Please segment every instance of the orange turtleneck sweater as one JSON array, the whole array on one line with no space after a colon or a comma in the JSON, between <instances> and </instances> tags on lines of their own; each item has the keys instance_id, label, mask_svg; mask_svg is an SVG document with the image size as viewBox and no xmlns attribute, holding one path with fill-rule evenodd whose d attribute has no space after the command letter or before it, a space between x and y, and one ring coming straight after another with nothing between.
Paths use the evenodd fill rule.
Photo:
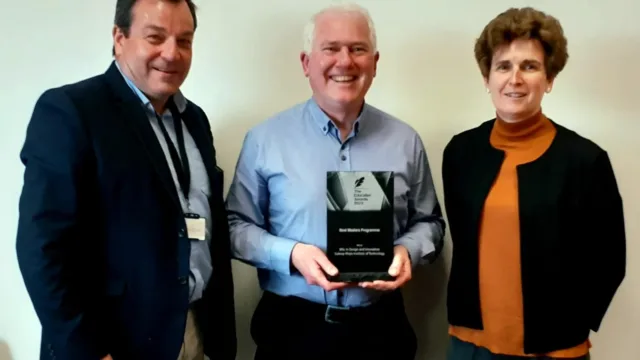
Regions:
<instances>
[{"instance_id":1,"label":"orange turtleneck sweater","mask_svg":"<svg viewBox=\"0 0 640 360\"><path fill-rule=\"evenodd\" d=\"M481 219L479 235L479 278L481 311L484 329L480 330L451 326L449 333L461 340L486 348L493 353L516 356L548 356L558 358L574 358L587 354L591 345L588 340L575 347L546 354L524 354L524 346L523 303L520 261L520 240L517 165L534 161L548 149L556 133L556 129L547 117L540 112L530 118L516 123L508 123L498 118L495 122L490 138L492 147L505 151L505 158L498 175L486 199Z\"/></svg>"}]
</instances>

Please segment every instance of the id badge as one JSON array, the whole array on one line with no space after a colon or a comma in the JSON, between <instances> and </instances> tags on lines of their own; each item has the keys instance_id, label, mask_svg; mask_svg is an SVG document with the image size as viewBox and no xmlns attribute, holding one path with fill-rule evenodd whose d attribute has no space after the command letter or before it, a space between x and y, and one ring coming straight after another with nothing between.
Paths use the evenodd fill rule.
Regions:
<instances>
[{"instance_id":1,"label":"id badge","mask_svg":"<svg viewBox=\"0 0 640 360\"><path fill-rule=\"evenodd\" d=\"M206 227L206 222L205 218L203 218L196 214L190 213L185 214L185 219L187 227L187 234L189 239L196 239L201 241L205 241Z\"/></svg>"}]
</instances>

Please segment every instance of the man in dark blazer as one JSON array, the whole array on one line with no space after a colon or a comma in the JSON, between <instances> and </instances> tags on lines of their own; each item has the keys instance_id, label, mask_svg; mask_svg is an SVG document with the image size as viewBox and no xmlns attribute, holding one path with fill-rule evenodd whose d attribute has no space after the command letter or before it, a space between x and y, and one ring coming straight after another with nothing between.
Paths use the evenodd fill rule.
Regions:
<instances>
[{"instance_id":1,"label":"man in dark blazer","mask_svg":"<svg viewBox=\"0 0 640 360\"><path fill-rule=\"evenodd\" d=\"M78 360L101 359L203 359L205 354L212 359L234 359L236 352L235 319L228 228L223 200L223 172L217 167L210 125L202 109L185 98L179 89L187 75L191 64L191 46L196 26L195 6L188 0L118 0L113 35L115 60L105 73L76 83L45 91L37 101L27 131L21 159L25 167L24 184L20 200L17 253L22 276L42 327L40 359Z\"/></svg>"}]
</instances>

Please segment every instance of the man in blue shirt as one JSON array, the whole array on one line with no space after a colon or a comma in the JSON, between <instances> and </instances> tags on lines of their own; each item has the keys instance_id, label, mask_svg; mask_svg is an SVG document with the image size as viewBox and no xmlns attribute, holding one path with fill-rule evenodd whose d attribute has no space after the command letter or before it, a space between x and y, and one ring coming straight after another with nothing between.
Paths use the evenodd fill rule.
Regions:
<instances>
[{"instance_id":1,"label":"man in blue shirt","mask_svg":"<svg viewBox=\"0 0 640 360\"><path fill-rule=\"evenodd\" d=\"M264 294L253 316L251 333L257 346L256 359L317 359L348 358L409 360L415 357L416 337L405 315L400 289L411 277L412 271L418 264L432 262L441 252L445 227L435 191L424 146L419 136L411 127L365 102L364 98L376 73L378 56L374 26L366 10L355 5L326 8L314 16L306 28L307 44L299 59L313 91L312 98L280 113L253 128L246 135L227 200L233 257L257 267L260 285ZM389 271L397 280L350 284L329 282L324 273L335 275L339 270L325 256L327 230L326 171L395 171L394 208L395 255Z\"/></svg>"}]
</instances>

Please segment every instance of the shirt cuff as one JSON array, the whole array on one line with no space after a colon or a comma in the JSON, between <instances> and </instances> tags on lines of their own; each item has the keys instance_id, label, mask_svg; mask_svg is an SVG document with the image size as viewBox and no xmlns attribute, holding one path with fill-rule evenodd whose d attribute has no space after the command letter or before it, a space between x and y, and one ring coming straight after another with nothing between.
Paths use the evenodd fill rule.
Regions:
<instances>
[{"instance_id":1,"label":"shirt cuff","mask_svg":"<svg viewBox=\"0 0 640 360\"><path fill-rule=\"evenodd\" d=\"M297 243L297 241L285 238L275 236L265 231L262 236L264 236L263 243L268 244L269 254L269 262L271 269L283 274L290 275L291 273L291 253L293 248Z\"/></svg>"},{"instance_id":2,"label":"shirt cuff","mask_svg":"<svg viewBox=\"0 0 640 360\"><path fill-rule=\"evenodd\" d=\"M403 237L395 241L395 245L403 245L407 249L410 259L412 266L414 269L419 265L429 261L425 260L429 257L429 255L435 252L435 248L433 244L429 243L425 252L424 256L422 256L422 250L420 245L414 239L408 238Z\"/></svg>"}]
</instances>

